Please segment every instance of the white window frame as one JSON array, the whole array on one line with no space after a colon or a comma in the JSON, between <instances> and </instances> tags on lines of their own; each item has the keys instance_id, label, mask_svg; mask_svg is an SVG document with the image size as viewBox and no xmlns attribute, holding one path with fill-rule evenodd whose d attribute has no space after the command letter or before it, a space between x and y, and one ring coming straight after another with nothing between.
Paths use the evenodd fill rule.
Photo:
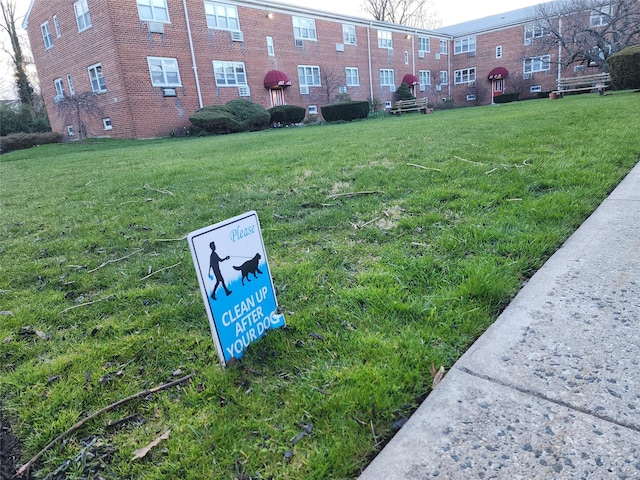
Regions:
<instances>
[{"instance_id":1,"label":"white window frame","mask_svg":"<svg viewBox=\"0 0 640 480\"><path fill-rule=\"evenodd\" d=\"M545 25L541 22L535 22L533 23L529 23L525 25L524 40L524 45L531 45L533 39L540 38L544 36L549 34L549 32Z\"/></svg>"},{"instance_id":2,"label":"white window frame","mask_svg":"<svg viewBox=\"0 0 640 480\"><path fill-rule=\"evenodd\" d=\"M542 92L542 86L540 85L533 85L535 86L530 86L530 93L538 93Z\"/></svg>"},{"instance_id":3,"label":"white window frame","mask_svg":"<svg viewBox=\"0 0 640 480\"><path fill-rule=\"evenodd\" d=\"M70 136L75 136L73 125L67 125L66 127L67 131L67 135Z\"/></svg>"},{"instance_id":4,"label":"white window frame","mask_svg":"<svg viewBox=\"0 0 640 480\"><path fill-rule=\"evenodd\" d=\"M320 67L313 65L298 65L298 69L299 85L302 87L321 87Z\"/></svg>"},{"instance_id":5,"label":"white window frame","mask_svg":"<svg viewBox=\"0 0 640 480\"><path fill-rule=\"evenodd\" d=\"M74 11L78 28L78 33L88 29L92 26L87 0L79 0L73 3Z\"/></svg>"},{"instance_id":6,"label":"white window frame","mask_svg":"<svg viewBox=\"0 0 640 480\"><path fill-rule=\"evenodd\" d=\"M346 80L346 85L349 86L358 86L360 85L359 80L359 72L357 67L347 67L345 68Z\"/></svg>"},{"instance_id":7,"label":"white window frame","mask_svg":"<svg viewBox=\"0 0 640 480\"><path fill-rule=\"evenodd\" d=\"M41 31L45 48L45 50L50 50L53 46L53 37L50 31L49 27L49 23L50 22L46 21L41 24Z\"/></svg>"},{"instance_id":8,"label":"white window frame","mask_svg":"<svg viewBox=\"0 0 640 480\"><path fill-rule=\"evenodd\" d=\"M420 88L421 87L431 86L431 75L430 70L419 70L418 75ZM422 88L420 89L423 90Z\"/></svg>"},{"instance_id":9,"label":"white window frame","mask_svg":"<svg viewBox=\"0 0 640 480\"><path fill-rule=\"evenodd\" d=\"M409 53L408 51L404 51L404 61L405 65L408 65L409 63Z\"/></svg>"},{"instance_id":10,"label":"white window frame","mask_svg":"<svg viewBox=\"0 0 640 480\"><path fill-rule=\"evenodd\" d=\"M440 73L440 85L448 85L448 72L445 70L441 70Z\"/></svg>"},{"instance_id":11,"label":"white window frame","mask_svg":"<svg viewBox=\"0 0 640 480\"><path fill-rule=\"evenodd\" d=\"M273 37L269 36L266 36L267 52L269 56L275 56L275 52L273 40Z\"/></svg>"},{"instance_id":12,"label":"white window frame","mask_svg":"<svg viewBox=\"0 0 640 480\"><path fill-rule=\"evenodd\" d=\"M441 38L440 43L440 49L439 53L442 54L448 54L448 44L447 40L442 40Z\"/></svg>"},{"instance_id":13,"label":"white window frame","mask_svg":"<svg viewBox=\"0 0 640 480\"><path fill-rule=\"evenodd\" d=\"M394 69L379 69L380 82L380 86L384 87L386 86L395 88L395 74Z\"/></svg>"},{"instance_id":14,"label":"white window frame","mask_svg":"<svg viewBox=\"0 0 640 480\"><path fill-rule=\"evenodd\" d=\"M57 15L54 15L53 18L54 27L56 34L56 38L60 38L61 36L61 32L58 20Z\"/></svg>"},{"instance_id":15,"label":"white window frame","mask_svg":"<svg viewBox=\"0 0 640 480\"><path fill-rule=\"evenodd\" d=\"M53 100L58 101L64 98L65 96L64 86L63 79L61 78L57 78L55 79L54 80L54 87L56 91L56 95L55 95Z\"/></svg>"},{"instance_id":16,"label":"white window frame","mask_svg":"<svg viewBox=\"0 0 640 480\"><path fill-rule=\"evenodd\" d=\"M157 87L178 87L182 86L179 71L177 59L169 57L147 57L147 60L152 83L152 86ZM156 74L161 73L162 75L162 80L154 79L154 72L153 68L159 68L159 70L155 70ZM170 81L167 74L175 75L178 81Z\"/></svg>"},{"instance_id":17,"label":"white window frame","mask_svg":"<svg viewBox=\"0 0 640 480\"><path fill-rule=\"evenodd\" d=\"M455 85L472 83L476 81L476 67L470 67L464 69L454 70L454 83Z\"/></svg>"},{"instance_id":18,"label":"white window frame","mask_svg":"<svg viewBox=\"0 0 640 480\"><path fill-rule=\"evenodd\" d=\"M551 56L548 54L538 57L533 57L525 59L523 63L523 74L529 74L539 72L550 71L551 67L550 62Z\"/></svg>"},{"instance_id":19,"label":"white window frame","mask_svg":"<svg viewBox=\"0 0 640 480\"><path fill-rule=\"evenodd\" d=\"M380 48L393 49L393 45L392 32L387 30L378 30L377 33L378 43L378 47Z\"/></svg>"},{"instance_id":20,"label":"white window frame","mask_svg":"<svg viewBox=\"0 0 640 480\"><path fill-rule=\"evenodd\" d=\"M316 115L318 114L318 110L317 105L309 105L308 108L308 113L311 115Z\"/></svg>"},{"instance_id":21,"label":"white window frame","mask_svg":"<svg viewBox=\"0 0 640 480\"><path fill-rule=\"evenodd\" d=\"M145 21L149 21L163 23L170 23L170 20L166 0L137 0L138 11L140 20ZM140 9L148 9L150 12L144 12ZM163 16L158 14L163 13Z\"/></svg>"},{"instance_id":22,"label":"white window frame","mask_svg":"<svg viewBox=\"0 0 640 480\"><path fill-rule=\"evenodd\" d=\"M107 91L101 64L97 62L97 64L92 65L87 68L90 81L93 93L103 93Z\"/></svg>"},{"instance_id":23,"label":"white window frame","mask_svg":"<svg viewBox=\"0 0 640 480\"><path fill-rule=\"evenodd\" d=\"M112 122L110 117L107 117L103 118L103 123L104 129L105 131L113 129Z\"/></svg>"},{"instance_id":24,"label":"white window frame","mask_svg":"<svg viewBox=\"0 0 640 480\"><path fill-rule=\"evenodd\" d=\"M418 48L419 54L431 53L430 52L430 37L420 36L418 38Z\"/></svg>"},{"instance_id":25,"label":"white window frame","mask_svg":"<svg viewBox=\"0 0 640 480\"><path fill-rule=\"evenodd\" d=\"M590 27L596 27L605 26L608 22L611 17L613 9L611 4L603 5L599 8L592 10L590 14Z\"/></svg>"},{"instance_id":26,"label":"white window frame","mask_svg":"<svg viewBox=\"0 0 640 480\"><path fill-rule=\"evenodd\" d=\"M343 36L343 43L349 45L357 45L356 26L348 24L342 24Z\"/></svg>"},{"instance_id":27,"label":"white window frame","mask_svg":"<svg viewBox=\"0 0 640 480\"><path fill-rule=\"evenodd\" d=\"M74 96L75 95L75 91L74 86L71 75L69 74L67 74L66 79L67 79L67 83L69 88L70 96Z\"/></svg>"},{"instance_id":28,"label":"white window frame","mask_svg":"<svg viewBox=\"0 0 640 480\"><path fill-rule=\"evenodd\" d=\"M503 48L500 44L500 46L496 46L496 59L501 59L503 54Z\"/></svg>"},{"instance_id":29,"label":"white window frame","mask_svg":"<svg viewBox=\"0 0 640 480\"><path fill-rule=\"evenodd\" d=\"M474 36L458 39L454 41L454 55L465 53L472 53L476 51L476 37Z\"/></svg>"},{"instance_id":30,"label":"white window frame","mask_svg":"<svg viewBox=\"0 0 640 480\"><path fill-rule=\"evenodd\" d=\"M294 38L300 40L306 40L317 41L317 33L316 29L315 20L310 18L293 16L292 19L294 34Z\"/></svg>"},{"instance_id":31,"label":"white window frame","mask_svg":"<svg viewBox=\"0 0 640 480\"><path fill-rule=\"evenodd\" d=\"M230 31L241 31L238 12L236 6L218 2L213 2L205 1L204 5L207 25L209 29L214 29Z\"/></svg>"},{"instance_id":32,"label":"white window frame","mask_svg":"<svg viewBox=\"0 0 640 480\"><path fill-rule=\"evenodd\" d=\"M247 79L246 67L244 62L218 61L213 60L213 68L216 86L221 87L244 87L248 86Z\"/></svg>"}]
</instances>

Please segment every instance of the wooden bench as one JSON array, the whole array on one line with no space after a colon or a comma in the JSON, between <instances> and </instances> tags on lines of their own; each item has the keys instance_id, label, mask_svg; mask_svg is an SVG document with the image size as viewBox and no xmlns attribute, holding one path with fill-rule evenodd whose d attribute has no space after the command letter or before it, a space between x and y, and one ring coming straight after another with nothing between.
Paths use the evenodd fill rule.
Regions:
<instances>
[{"instance_id":1,"label":"wooden bench","mask_svg":"<svg viewBox=\"0 0 640 480\"><path fill-rule=\"evenodd\" d=\"M597 90L600 95L604 95L604 91L609 85L611 81L610 74L608 73L600 73L597 74L563 78L559 79L558 84L558 89L551 92L551 94L561 98L566 93Z\"/></svg>"},{"instance_id":2,"label":"wooden bench","mask_svg":"<svg viewBox=\"0 0 640 480\"><path fill-rule=\"evenodd\" d=\"M418 98L411 100L401 100L396 102L390 110L390 114L400 116L404 112L420 111L424 114L431 113L434 111L427 106L427 98L425 97L423 98Z\"/></svg>"}]
</instances>

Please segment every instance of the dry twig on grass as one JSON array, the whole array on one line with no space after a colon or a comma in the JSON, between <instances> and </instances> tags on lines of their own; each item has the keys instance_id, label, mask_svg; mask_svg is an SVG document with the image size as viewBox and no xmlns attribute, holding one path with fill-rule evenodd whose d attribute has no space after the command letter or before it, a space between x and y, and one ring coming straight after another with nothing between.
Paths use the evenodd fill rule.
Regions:
<instances>
[{"instance_id":1,"label":"dry twig on grass","mask_svg":"<svg viewBox=\"0 0 640 480\"><path fill-rule=\"evenodd\" d=\"M181 241L186 239L187 237L187 235L184 236L179 238L165 239L158 239L152 240L155 242L166 242Z\"/></svg>"},{"instance_id":2,"label":"dry twig on grass","mask_svg":"<svg viewBox=\"0 0 640 480\"><path fill-rule=\"evenodd\" d=\"M69 307L60 312L61 315L71 310L85 306L86 306L107 300L115 295L109 295L107 296L93 301L87 302Z\"/></svg>"},{"instance_id":3,"label":"dry twig on grass","mask_svg":"<svg viewBox=\"0 0 640 480\"><path fill-rule=\"evenodd\" d=\"M100 265L92 270L88 270L87 274L88 273L91 273L96 271L101 268L102 268L107 265L113 263L123 260L130 257L131 256L142 251L144 249L136 249L136 250L129 254L123 257L111 260L104 262Z\"/></svg>"},{"instance_id":4,"label":"dry twig on grass","mask_svg":"<svg viewBox=\"0 0 640 480\"><path fill-rule=\"evenodd\" d=\"M422 169L427 170L442 172L442 170L437 168L433 168L427 167L420 165L419 164L407 163L408 166L411 166Z\"/></svg>"},{"instance_id":5,"label":"dry twig on grass","mask_svg":"<svg viewBox=\"0 0 640 480\"><path fill-rule=\"evenodd\" d=\"M487 165L481 162L477 162L466 159L456 156L454 156L455 159L472 164L478 166L485 166Z\"/></svg>"},{"instance_id":6,"label":"dry twig on grass","mask_svg":"<svg viewBox=\"0 0 640 480\"><path fill-rule=\"evenodd\" d=\"M328 199L333 199L341 197L351 197L361 195L383 194L382 193L384 192L378 191L363 191L359 192L349 192L345 193L333 194L327 196Z\"/></svg>"},{"instance_id":7,"label":"dry twig on grass","mask_svg":"<svg viewBox=\"0 0 640 480\"><path fill-rule=\"evenodd\" d=\"M70 434L79 429L87 423L101 415L137 398L144 397L149 395L172 387L185 382L193 377L194 373L173 381L151 389L142 391L116 402L81 420L54 439L17 471L15 477L21 477L30 469L33 464L41 458L44 453L45 453L57 443L62 440Z\"/></svg>"},{"instance_id":8,"label":"dry twig on grass","mask_svg":"<svg viewBox=\"0 0 640 480\"><path fill-rule=\"evenodd\" d=\"M140 279L140 281L147 279L152 276L163 271L173 268L181 264L181 262L179 262L175 264L161 269L154 272L150 273L146 276Z\"/></svg>"},{"instance_id":9,"label":"dry twig on grass","mask_svg":"<svg viewBox=\"0 0 640 480\"><path fill-rule=\"evenodd\" d=\"M160 193L172 196L176 196L171 192L172 191L153 188L147 184L146 183L143 187L143 189L151 190Z\"/></svg>"}]
</instances>

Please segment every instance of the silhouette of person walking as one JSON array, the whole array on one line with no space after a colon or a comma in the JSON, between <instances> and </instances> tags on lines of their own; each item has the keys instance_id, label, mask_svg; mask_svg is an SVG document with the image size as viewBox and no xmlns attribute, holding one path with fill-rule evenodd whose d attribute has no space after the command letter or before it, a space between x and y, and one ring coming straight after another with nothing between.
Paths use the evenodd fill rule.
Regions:
<instances>
[{"instance_id":1,"label":"silhouette of person walking","mask_svg":"<svg viewBox=\"0 0 640 480\"><path fill-rule=\"evenodd\" d=\"M211 242L210 247L212 251L210 256L209 277L212 281L211 269L212 269L216 279L216 282L212 292L211 297L214 300L216 300L215 292L221 283L227 296L228 296L232 293L227 287L224 281L220 268L220 262L225 261L230 259L230 256L226 256L225 258L222 258L217 254L216 249L215 242Z\"/></svg>"}]
</instances>

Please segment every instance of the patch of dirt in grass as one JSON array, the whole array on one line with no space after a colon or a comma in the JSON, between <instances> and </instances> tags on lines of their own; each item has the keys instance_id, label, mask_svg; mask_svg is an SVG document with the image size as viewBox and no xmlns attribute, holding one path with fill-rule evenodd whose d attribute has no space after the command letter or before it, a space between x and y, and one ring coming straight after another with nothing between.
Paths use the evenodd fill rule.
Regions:
<instances>
[{"instance_id":1,"label":"patch of dirt in grass","mask_svg":"<svg viewBox=\"0 0 640 480\"><path fill-rule=\"evenodd\" d=\"M376 223L377 227L382 230L390 230L396 227L399 221L402 217L405 211L402 207L397 205L387 209L383 211L383 215Z\"/></svg>"},{"instance_id":2,"label":"patch of dirt in grass","mask_svg":"<svg viewBox=\"0 0 640 480\"><path fill-rule=\"evenodd\" d=\"M333 195L345 192L346 191L350 188L350 184L346 182L338 182L334 183L331 189L330 194Z\"/></svg>"},{"instance_id":3,"label":"patch of dirt in grass","mask_svg":"<svg viewBox=\"0 0 640 480\"><path fill-rule=\"evenodd\" d=\"M13 477L16 472L16 463L21 455L21 441L14 435L10 424L4 420L4 417L0 413L0 479L8 479Z\"/></svg>"}]
</instances>

